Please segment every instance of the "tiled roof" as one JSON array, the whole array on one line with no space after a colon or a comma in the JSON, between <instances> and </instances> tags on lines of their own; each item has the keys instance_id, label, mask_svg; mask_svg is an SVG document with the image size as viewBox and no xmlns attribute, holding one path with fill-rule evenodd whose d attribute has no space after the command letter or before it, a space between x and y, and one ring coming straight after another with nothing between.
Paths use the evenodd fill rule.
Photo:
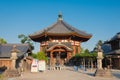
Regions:
<instances>
[{"instance_id":1,"label":"tiled roof","mask_svg":"<svg viewBox=\"0 0 120 80\"><path fill-rule=\"evenodd\" d=\"M71 48L64 43L58 43L50 46L48 46L50 47L46 50L49 51L56 47L56 46L59 47L57 46L65 47L68 51L72 51L72 48ZM70 45L72 44L66 43Z\"/></svg>"},{"instance_id":2,"label":"tiled roof","mask_svg":"<svg viewBox=\"0 0 120 80\"><path fill-rule=\"evenodd\" d=\"M77 29L68 24L61 19L61 16L60 19L58 17L58 21L52 25L44 29L34 33L29 36L32 37L38 36L45 33L50 34L59 34L57 35L62 34L69 34L74 33L81 36L89 37L89 39L92 35L85 32Z\"/></svg>"},{"instance_id":3,"label":"tiled roof","mask_svg":"<svg viewBox=\"0 0 120 80\"><path fill-rule=\"evenodd\" d=\"M73 27L61 20L58 20L56 23L51 26L48 27L40 31L34 33L29 36L34 36L39 35L45 32L47 33L58 34L68 34L74 32L75 32L80 35L85 36L91 36L91 35L86 33L86 32L79 30Z\"/></svg>"},{"instance_id":4,"label":"tiled roof","mask_svg":"<svg viewBox=\"0 0 120 80\"><path fill-rule=\"evenodd\" d=\"M120 33L119 31L116 35L111 38L108 42L110 42L116 40L120 40Z\"/></svg>"},{"instance_id":5,"label":"tiled roof","mask_svg":"<svg viewBox=\"0 0 120 80\"><path fill-rule=\"evenodd\" d=\"M107 54L109 55L120 55L120 49L119 49L112 51Z\"/></svg>"},{"instance_id":6,"label":"tiled roof","mask_svg":"<svg viewBox=\"0 0 120 80\"><path fill-rule=\"evenodd\" d=\"M1 45L0 46L0 58L6 58L4 57L8 58L7 57L9 58L11 55L11 50L12 50L14 45L16 45L16 47L18 50L19 51L17 55L18 57L24 55L25 52L26 54L29 49L30 51L30 48L28 44L3 44Z\"/></svg>"},{"instance_id":7,"label":"tiled roof","mask_svg":"<svg viewBox=\"0 0 120 80\"><path fill-rule=\"evenodd\" d=\"M49 43L48 48L49 48L55 45L59 44L59 42L49 42L48 45ZM71 43L69 42L62 42L60 43L71 48Z\"/></svg>"}]
</instances>

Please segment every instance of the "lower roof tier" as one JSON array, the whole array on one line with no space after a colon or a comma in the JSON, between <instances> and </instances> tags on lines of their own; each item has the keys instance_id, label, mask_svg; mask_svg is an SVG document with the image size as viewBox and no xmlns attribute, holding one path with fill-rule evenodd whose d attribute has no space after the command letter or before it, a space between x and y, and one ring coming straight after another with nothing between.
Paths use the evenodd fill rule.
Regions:
<instances>
[{"instance_id":1,"label":"lower roof tier","mask_svg":"<svg viewBox=\"0 0 120 80\"><path fill-rule=\"evenodd\" d=\"M90 39L91 38L82 37L74 36L62 35L64 36L59 35L61 36L57 35L59 36L52 36L46 35L48 36L42 36L38 37L40 36L32 38L31 38L33 41L38 42L48 41L53 40L58 40L56 39L61 40L65 40L63 39L76 41L84 42Z\"/></svg>"}]
</instances>

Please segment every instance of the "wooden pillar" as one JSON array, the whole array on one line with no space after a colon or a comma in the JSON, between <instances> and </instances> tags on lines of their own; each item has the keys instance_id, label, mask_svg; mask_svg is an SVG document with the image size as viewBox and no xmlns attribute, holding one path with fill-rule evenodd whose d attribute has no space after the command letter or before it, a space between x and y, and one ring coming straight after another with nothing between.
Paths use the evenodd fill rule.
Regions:
<instances>
[{"instance_id":1,"label":"wooden pillar","mask_svg":"<svg viewBox=\"0 0 120 80\"><path fill-rule=\"evenodd\" d=\"M81 49L81 42L79 42L78 49L78 53L80 53Z\"/></svg>"},{"instance_id":2,"label":"wooden pillar","mask_svg":"<svg viewBox=\"0 0 120 80\"><path fill-rule=\"evenodd\" d=\"M43 51L43 48L40 44L40 51Z\"/></svg>"},{"instance_id":3,"label":"wooden pillar","mask_svg":"<svg viewBox=\"0 0 120 80\"><path fill-rule=\"evenodd\" d=\"M112 62L111 57L109 58L110 62L110 68L112 68Z\"/></svg>"},{"instance_id":4,"label":"wooden pillar","mask_svg":"<svg viewBox=\"0 0 120 80\"><path fill-rule=\"evenodd\" d=\"M53 54L51 50L50 55L50 66L53 66Z\"/></svg>"},{"instance_id":5,"label":"wooden pillar","mask_svg":"<svg viewBox=\"0 0 120 80\"><path fill-rule=\"evenodd\" d=\"M78 46L78 52L80 55L80 46Z\"/></svg>"},{"instance_id":6,"label":"wooden pillar","mask_svg":"<svg viewBox=\"0 0 120 80\"><path fill-rule=\"evenodd\" d=\"M67 60L69 60L70 59L72 55L71 56L71 52L67 52Z\"/></svg>"},{"instance_id":7,"label":"wooden pillar","mask_svg":"<svg viewBox=\"0 0 120 80\"><path fill-rule=\"evenodd\" d=\"M118 58L118 66L120 69L120 58Z\"/></svg>"},{"instance_id":8,"label":"wooden pillar","mask_svg":"<svg viewBox=\"0 0 120 80\"><path fill-rule=\"evenodd\" d=\"M74 52L73 50L73 55L77 54L76 53L76 49L75 42L74 40L73 48Z\"/></svg>"},{"instance_id":9,"label":"wooden pillar","mask_svg":"<svg viewBox=\"0 0 120 80\"><path fill-rule=\"evenodd\" d=\"M77 54L76 53L76 47L77 46L73 45L73 55Z\"/></svg>"},{"instance_id":10,"label":"wooden pillar","mask_svg":"<svg viewBox=\"0 0 120 80\"><path fill-rule=\"evenodd\" d=\"M93 69L93 59L91 58L90 57L91 69Z\"/></svg>"},{"instance_id":11,"label":"wooden pillar","mask_svg":"<svg viewBox=\"0 0 120 80\"><path fill-rule=\"evenodd\" d=\"M67 52L67 60L69 60L69 52Z\"/></svg>"},{"instance_id":12,"label":"wooden pillar","mask_svg":"<svg viewBox=\"0 0 120 80\"><path fill-rule=\"evenodd\" d=\"M67 51L67 55L66 62L70 61L69 60L69 53Z\"/></svg>"},{"instance_id":13,"label":"wooden pillar","mask_svg":"<svg viewBox=\"0 0 120 80\"><path fill-rule=\"evenodd\" d=\"M62 64L62 62L60 56L61 53L60 50L58 56L59 54L59 62L61 66Z\"/></svg>"}]
</instances>

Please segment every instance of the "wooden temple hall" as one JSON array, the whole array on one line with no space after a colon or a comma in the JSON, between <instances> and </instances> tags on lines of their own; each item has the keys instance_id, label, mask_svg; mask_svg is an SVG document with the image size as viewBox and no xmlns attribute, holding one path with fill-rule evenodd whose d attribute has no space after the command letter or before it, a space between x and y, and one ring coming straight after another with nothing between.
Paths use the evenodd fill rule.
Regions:
<instances>
[{"instance_id":1,"label":"wooden temple hall","mask_svg":"<svg viewBox=\"0 0 120 80\"><path fill-rule=\"evenodd\" d=\"M73 56L77 53L81 53L80 52L81 47L80 46L82 42L85 42L89 40L92 36L92 35L77 29L71 26L65 22L63 21L62 14L59 14L58 17L57 21L53 24L51 25L53 26L50 26L44 29L34 33L29 36L33 41L41 43L40 44L40 51L46 52L45 53L49 59L50 66L62 65L66 62Z\"/></svg>"}]
</instances>

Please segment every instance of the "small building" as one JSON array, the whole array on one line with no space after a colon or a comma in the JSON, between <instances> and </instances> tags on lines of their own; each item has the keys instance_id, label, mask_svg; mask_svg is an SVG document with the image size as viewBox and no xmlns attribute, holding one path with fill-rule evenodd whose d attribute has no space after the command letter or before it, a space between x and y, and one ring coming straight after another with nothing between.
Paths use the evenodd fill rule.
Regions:
<instances>
[{"instance_id":1,"label":"small building","mask_svg":"<svg viewBox=\"0 0 120 80\"><path fill-rule=\"evenodd\" d=\"M67 61L73 56L77 54L75 53L80 53L81 45L82 42L85 42L89 40L92 36L92 35L85 32L77 29L75 28L63 21L62 14L59 14L58 16L58 20L53 24L44 29L34 33L29 36L33 41L41 43L40 44L40 51L41 51L45 52L47 56L50 60L50 65L54 65L57 64L55 65L59 64L62 65Z\"/></svg>"},{"instance_id":2,"label":"small building","mask_svg":"<svg viewBox=\"0 0 120 80\"><path fill-rule=\"evenodd\" d=\"M25 59L26 57L27 59L27 57L31 52L30 46L28 44L4 44L0 44L0 67L4 67L3 66L8 68L6 69L12 69L12 65L13 67L12 62L12 57L11 59L12 55L13 46L15 45L16 47L17 53L17 57L15 62L16 66L15 64L16 69L20 67L21 65L23 68L23 64L25 63L23 63Z\"/></svg>"},{"instance_id":3,"label":"small building","mask_svg":"<svg viewBox=\"0 0 120 80\"><path fill-rule=\"evenodd\" d=\"M120 32L118 33L114 36L108 41L105 42L104 45L111 45L109 46L110 48L108 49L112 49L106 52L108 53L104 52L106 53L108 58L110 58L110 63L112 68L116 69L120 69Z\"/></svg>"}]
</instances>

